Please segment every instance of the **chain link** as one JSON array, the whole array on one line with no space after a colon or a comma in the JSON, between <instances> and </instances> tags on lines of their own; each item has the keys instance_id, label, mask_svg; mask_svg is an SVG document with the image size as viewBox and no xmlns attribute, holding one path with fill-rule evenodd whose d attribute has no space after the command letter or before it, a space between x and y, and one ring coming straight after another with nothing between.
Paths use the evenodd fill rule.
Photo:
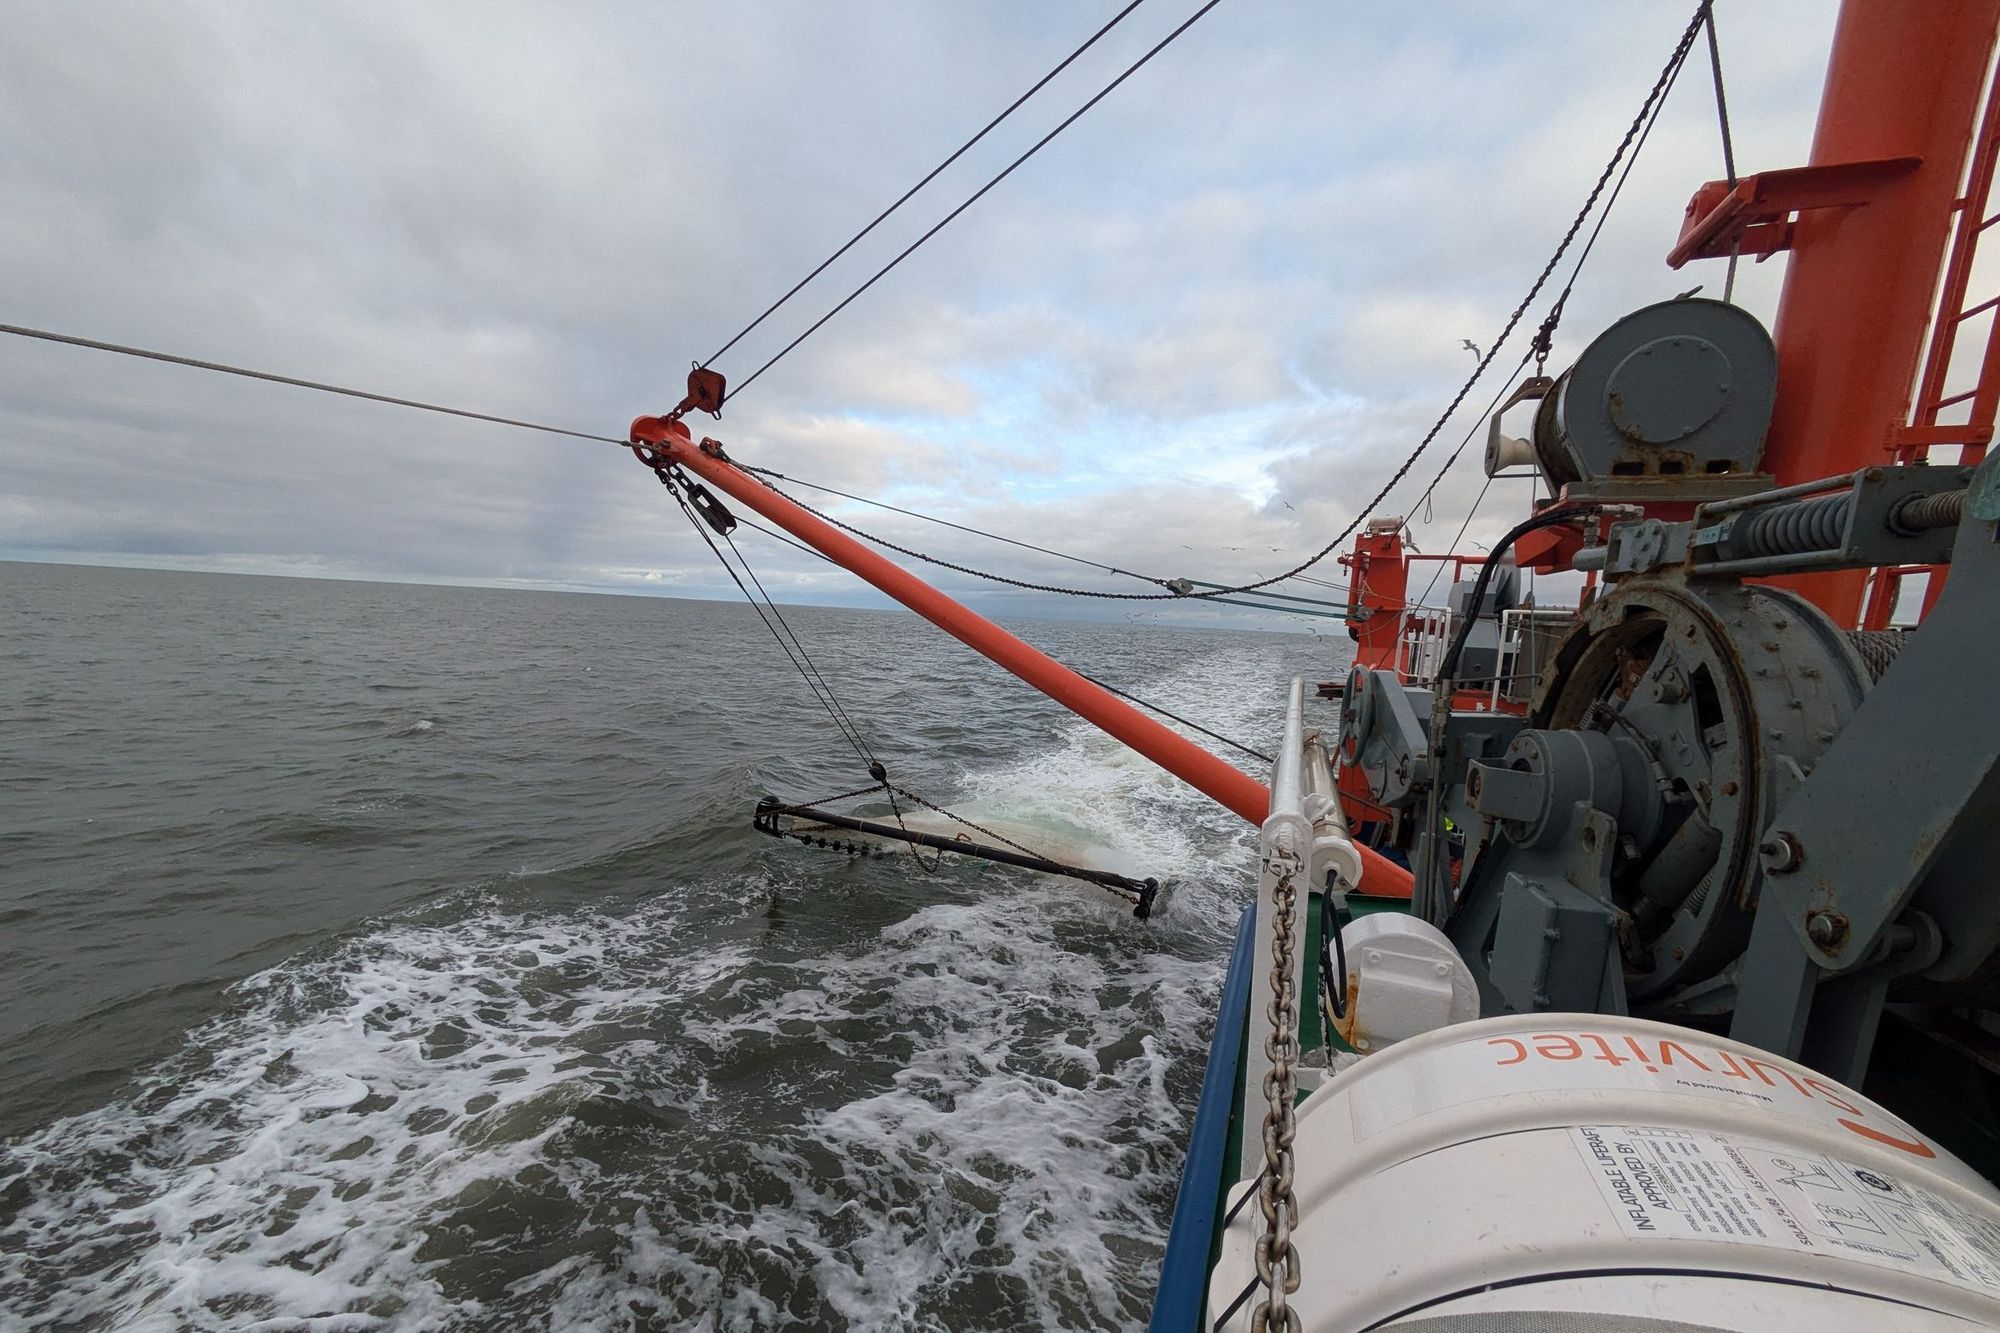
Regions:
<instances>
[{"instance_id":1,"label":"chain link","mask_svg":"<svg viewBox=\"0 0 2000 1333\"><path fill-rule=\"evenodd\" d=\"M1273 887L1273 917L1271 997L1266 1010L1270 1028L1263 1047L1271 1065L1262 1082L1267 1104L1263 1125L1265 1164L1258 1183L1259 1206L1267 1227L1254 1248L1255 1270L1267 1292L1252 1313L1251 1333L1297 1333L1301 1326L1298 1313L1289 1306L1287 1297L1299 1289L1300 1273L1291 1235L1297 1221L1297 1204L1293 1190L1296 1082L1295 1068L1299 1056L1297 986L1293 963L1296 940L1297 898L1294 867L1284 867Z\"/></svg>"},{"instance_id":2,"label":"chain link","mask_svg":"<svg viewBox=\"0 0 2000 1333\"><path fill-rule=\"evenodd\" d=\"M866 786L842 793L779 806L774 808L774 813L812 815L814 807L825 806L880 790L883 784L872 782Z\"/></svg>"},{"instance_id":3,"label":"chain link","mask_svg":"<svg viewBox=\"0 0 2000 1333\"><path fill-rule=\"evenodd\" d=\"M1027 855L1046 860L1054 859L1045 854L1023 845L954 812L944 808L906 789L894 786L893 791L917 804Z\"/></svg>"}]
</instances>

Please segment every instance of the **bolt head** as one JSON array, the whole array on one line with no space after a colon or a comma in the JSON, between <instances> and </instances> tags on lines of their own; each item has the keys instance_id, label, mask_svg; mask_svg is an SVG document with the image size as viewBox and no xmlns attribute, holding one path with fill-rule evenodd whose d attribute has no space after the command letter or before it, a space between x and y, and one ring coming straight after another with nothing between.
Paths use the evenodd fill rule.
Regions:
<instances>
[{"instance_id":1,"label":"bolt head","mask_svg":"<svg viewBox=\"0 0 2000 1333\"><path fill-rule=\"evenodd\" d=\"M1795 872L1803 862L1806 853L1797 838L1790 833L1781 831L1760 843L1758 849L1761 863L1766 873L1775 875Z\"/></svg>"},{"instance_id":2,"label":"bolt head","mask_svg":"<svg viewBox=\"0 0 2000 1333\"><path fill-rule=\"evenodd\" d=\"M1808 937L1822 952L1835 953L1847 937L1849 930L1849 921L1842 913L1822 909L1813 911L1806 917L1806 932Z\"/></svg>"}]
</instances>

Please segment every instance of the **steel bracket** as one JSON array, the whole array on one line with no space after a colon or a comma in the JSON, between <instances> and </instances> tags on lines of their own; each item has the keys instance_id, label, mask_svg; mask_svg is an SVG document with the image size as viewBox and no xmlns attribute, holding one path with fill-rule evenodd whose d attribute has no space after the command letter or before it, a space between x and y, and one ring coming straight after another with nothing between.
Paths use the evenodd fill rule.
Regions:
<instances>
[{"instance_id":1,"label":"steel bracket","mask_svg":"<svg viewBox=\"0 0 2000 1333\"><path fill-rule=\"evenodd\" d=\"M1783 803L1764 833L1763 846L1787 851L1763 883L1813 960L1830 972L1852 968L1869 958L1888 925L1914 904L1938 923L1947 941L1940 967L1948 975L1976 967L2000 937L2000 899L1984 887L2000 837L2000 729L1991 724L1985 685L2000 652L2000 546L1995 546L1995 523L1969 506L1956 535L1957 577L1796 793ZM1954 873L1932 890L1926 882L1942 863L1973 874ZM1998 455L1982 464L1976 486L1993 481Z\"/></svg>"},{"instance_id":2,"label":"steel bracket","mask_svg":"<svg viewBox=\"0 0 2000 1333\"><path fill-rule=\"evenodd\" d=\"M1885 188L1907 177L1923 163L1921 157L1905 156L1762 172L1739 178L1734 187L1723 181L1710 181L1698 189L1687 206L1680 236L1666 258L1669 268L1679 269L1692 259L1729 257L1733 255L1764 256L1790 248L1794 225L1792 214L1816 209L1865 205Z\"/></svg>"},{"instance_id":3,"label":"steel bracket","mask_svg":"<svg viewBox=\"0 0 2000 1333\"><path fill-rule=\"evenodd\" d=\"M1919 465L1870 467L1848 475L1823 479L1739 499L1706 504L1697 509L1688 543L1692 551L1689 572L1702 576L1759 577L1793 572L1889 565L1937 565L1951 563L1957 532L1950 527L1914 532L1901 531L1895 520L1898 509L1912 501L1967 487L1972 470L1956 466ZM1852 499L1837 543L1819 550L1761 555L1741 554L1741 533L1754 517L1777 505L1844 493Z\"/></svg>"}]
</instances>

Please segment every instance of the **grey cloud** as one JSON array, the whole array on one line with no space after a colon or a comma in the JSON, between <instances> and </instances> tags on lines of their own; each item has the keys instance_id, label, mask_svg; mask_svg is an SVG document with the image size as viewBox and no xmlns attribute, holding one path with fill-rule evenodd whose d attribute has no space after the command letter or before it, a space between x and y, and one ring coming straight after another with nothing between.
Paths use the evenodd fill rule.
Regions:
<instances>
[{"instance_id":1,"label":"grey cloud","mask_svg":"<svg viewBox=\"0 0 2000 1333\"><path fill-rule=\"evenodd\" d=\"M619 434L632 415L670 405L685 371L1110 12L902 6L333 6L13 5L0 65L0 317ZM1560 10L1534 5L1223 7L747 393L713 431L740 457L1131 567L1231 580L1276 569L1340 529L1424 428L1514 302L1630 115L1685 14L1636 1ZM0 553L734 595L659 488L622 453L48 347L0 346ZM1690 67L1570 306L1558 357L1626 308L1721 274L1671 275L1660 264L1688 192L1720 169L1704 69ZM1180 17L1150 5L898 219L723 361L740 378ZM1830 17L1822 5L1791 0L1723 14L1740 158L1748 168L1803 161ZM752 534L745 542L782 596L867 601L843 576ZM924 548L1015 571L1057 568L932 527ZM1027 616L1074 607L946 579L985 606ZM1441 528L1479 489L1463 463L1434 500ZM1745 271L1744 299L1769 315L1782 263ZM1471 423L1458 421L1389 504L1404 504Z\"/></svg>"}]
</instances>

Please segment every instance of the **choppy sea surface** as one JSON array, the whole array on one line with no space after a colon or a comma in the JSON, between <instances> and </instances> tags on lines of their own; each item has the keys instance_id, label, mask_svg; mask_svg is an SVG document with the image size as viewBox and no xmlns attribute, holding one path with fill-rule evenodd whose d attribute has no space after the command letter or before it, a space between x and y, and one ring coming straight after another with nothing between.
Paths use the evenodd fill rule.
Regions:
<instances>
[{"instance_id":1,"label":"choppy sea surface","mask_svg":"<svg viewBox=\"0 0 2000 1333\"><path fill-rule=\"evenodd\" d=\"M1147 1315L1230 934L1249 889L1249 828L909 615L814 608L787 614L900 783L1071 856L1174 882L1170 910L1149 924L1093 886L967 861L927 874L907 854L856 860L758 836L748 816L762 793L800 799L860 787L867 778L745 606L675 600L0 564L0 1327L83 1329L1138 1329ZM1268 750L1289 676L1337 676L1345 640L1066 623L1016 626L1077 667Z\"/></svg>"}]
</instances>

